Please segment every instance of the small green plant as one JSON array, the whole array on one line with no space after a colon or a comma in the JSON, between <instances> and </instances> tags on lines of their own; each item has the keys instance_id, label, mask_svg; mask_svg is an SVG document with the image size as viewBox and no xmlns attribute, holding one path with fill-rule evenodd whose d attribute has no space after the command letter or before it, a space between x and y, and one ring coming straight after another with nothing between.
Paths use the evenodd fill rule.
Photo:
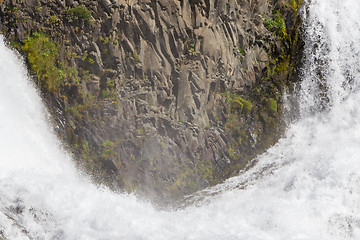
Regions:
<instances>
[{"instance_id":1,"label":"small green plant","mask_svg":"<svg viewBox=\"0 0 360 240\"><path fill-rule=\"evenodd\" d=\"M89 145L88 141L85 140L82 146L82 148L85 153L89 153Z\"/></svg>"},{"instance_id":2,"label":"small green plant","mask_svg":"<svg viewBox=\"0 0 360 240\"><path fill-rule=\"evenodd\" d=\"M213 170L214 168L212 162L209 160L205 160L207 161L201 161L198 165L196 170L197 175L200 175L203 181L207 180L212 181L213 179Z\"/></svg>"},{"instance_id":3,"label":"small green plant","mask_svg":"<svg viewBox=\"0 0 360 240\"><path fill-rule=\"evenodd\" d=\"M57 16L53 15L50 17L50 22L53 24L58 25L62 22L61 21Z\"/></svg>"},{"instance_id":4,"label":"small green plant","mask_svg":"<svg viewBox=\"0 0 360 240\"><path fill-rule=\"evenodd\" d=\"M39 33L35 33L31 36L29 36L24 40L24 45L19 48L27 54L27 58L30 66L31 71L34 72L43 87L44 87L50 92L55 92L60 85L65 76L63 69L56 67L56 60L59 54L59 50L55 43L47 36L44 34Z\"/></svg>"},{"instance_id":5,"label":"small green plant","mask_svg":"<svg viewBox=\"0 0 360 240\"><path fill-rule=\"evenodd\" d=\"M236 95L236 97L235 95L231 101L231 107L232 109L236 109L245 114L249 113L251 110L253 106L252 102L241 97Z\"/></svg>"},{"instance_id":6,"label":"small green plant","mask_svg":"<svg viewBox=\"0 0 360 240\"><path fill-rule=\"evenodd\" d=\"M237 48L237 51L243 56L245 56L245 51L241 48Z\"/></svg>"},{"instance_id":7,"label":"small green plant","mask_svg":"<svg viewBox=\"0 0 360 240\"><path fill-rule=\"evenodd\" d=\"M26 54L29 66L31 73L35 75L38 83L46 90L51 93L55 93L60 86L64 84L78 84L79 80L78 73L76 69L71 67L65 66L59 60L59 48L57 43L53 41L50 37L43 33L37 33L37 32L25 37L24 44L17 42L11 42L12 46Z\"/></svg>"},{"instance_id":8,"label":"small green plant","mask_svg":"<svg viewBox=\"0 0 360 240\"><path fill-rule=\"evenodd\" d=\"M87 62L91 64L94 64L95 62L95 60L93 58L89 57L86 59L86 63Z\"/></svg>"},{"instance_id":9,"label":"small green plant","mask_svg":"<svg viewBox=\"0 0 360 240\"><path fill-rule=\"evenodd\" d=\"M237 94L226 92L221 94L226 97L225 102L230 105L230 108L231 112L237 112L245 114L247 114L252 110L253 106L252 102L242 97Z\"/></svg>"},{"instance_id":10,"label":"small green plant","mask_svg":"<svg viewBox=\"0 0 360 240\"><path fill-rule=\"evenodd\" d=\"M105 37L105 38L103 42L104 44L108 44L110 41L109 37Z\"/></svg>"},{"instance_id":11,"label":"small green plant","mask_svg":"<svg viewBox=\"0 0 360 240\"><path fill-rule=\"evenodd\" d=\"M233 148L231 147L229 147L228 152L230 158L233 159L235 158L235 152Z\"/></svg>"},{"instance_id":12,"label":"small green plant","mask_svg":"<svg viewBox=\"0 0 360 240\"><path fill-rule=\"evenodd\" d=\"M142 128L138 129L136 131L137 134L143 134L144 133L144 129Z\"/></svg>"},{"instance_id":13,"label":"small green plant","mask_svg":"<svg viewBox=\"0 0 360 240\"><path fill-rule=\"evenodd\" d=\"M5 8L5 12L13 12L17 10L17 7L15 5L11 4L7 5Z\"/></svg>"},{"instance_id":14,"label":"small green plant","mask_svg":"<svg viewBox=\"0 0 360 240\"><path fill-rule=\"evenodd\" d=\"M101 155L100 154L101 159L108 159L114 156L115 156L116 152L114 151L115 149L116 144L113 142L109 140L105 140L102 144L102 148Z\"/></svg>"},{"instance_id":15,"label":"small green plant","mask_svg":"<svg viewBox=\"0 0 360 240\"><path fill-rule=\"evenodd\" d=\"M37 6L36 8L35 6L35 12L37 13L41 13L42 9L42 7L41 6Z\"/></svg>"},{"instance_id":16,"label":"small green plant","mask_svg":"<svg viewBox=\"0 0 360 240\"><path fill-rule=\"evenodd\" d=\"M115 89L115 80L113 79L111 80L107 83L107 85L108 89L112 90Z\"/></svg>"},{"instance_id":17,"label":"small green plant","mask_svg":"<svg viewBox=\"0 0 360 240\"><path fill-rule=\"evenodd\" d=\"M266 28L270 31L275 32L276 35L282 38L285 38L287 35L287 31L285 22L281 15L279 11L275 11L272 16L273 17L264 19L264 23Z\"/></svg>"},{"instance_id":18,"label":"small green plant","mask_svg":"<svg viewBox=\"0 0 360 240\"><path fill-rule=\"evenodd\" d=\"M292 11L293 9L296 13L297 12L299 5L303 3L303 0L291 0L285 5L292 8Z\"/></svg>"},{"instance_id":19,"label":"small green plant","mask_svg":"<svg viewBox=\"0 0 360 240\"><path fill-rule=\"evenodd\" d=\"M87 6L82 5L78 5L77 7L71 8L66 11L66 18L68 21L69 22L78 21L80 20L89 21L91 17L91 12L85 7Z\"/></svg>"},{"instance_id":20,"label":"small green plant","mask_svg":"<svg viewBox=\"0 0 360 240\"><path fill-rule=\"evenodd\" d=\"M87 52L86 51L81 59L82 61L92 64L96 63L95 62L95 60L89 56Z\"/></svg>"},{"instance_id":21,"label":"small green plant","mask_svg":"<svg viewBox=\"0 0 360 240\"><path fill-rule=\"evenodd\" d=\"M88 57L88 53L86 51L81 59L82 61L86 61L87 57Z\"/></svg>"},{"instance_id":22,"label":"small green plant","mask_svg":"<svg viewBox=\"0 0 360 240\"><path fill-rule=\"evenodd\" d=\"M136 51L134 51L133 56L134 65L136 65L139 61L139 56Z\"/></svg>"},{"instance_id":23,"label":"small green plant","mask_svg":"<svg viewBox=\"0 0 360 240\"><path fill-rule=\"evenodd\" d=\"M108 90L102 90L101 95L102 98L106 98L110 96L110 94Z\"/></svg>"},{"instance_id":24,"label":"small green plant","mask_svg":"<svg viewBox=\"0 0 360 240\"><path fill-rule=\"evenodd\" d=\"M65 57L68 59L78 58L76 57L78 56L77 53L75 51L71 51L68 47L67 50L65 53Z\"/></svg>"},{"instance_id":25,"label":"small green plant","mask_svg":"<svg viewBox=\"0 0 360 240\"><path fill-rule=\"evenodd\" d=\"M82 112L84 108L83 105L77 104L74 105L70 107L66 108L66 111L70 111L71 115L77 120L83 119L82 118Z\"/></svg>"},{"instance_id":26,"label":"small green plant","mask_svg":"<svg viewBox=\"0 0 360 240\"><path fill-rule=\"evenodd\" d=\"M269 100L270 105L270 109L275 112L277 112L277 101L275 99L271 98Z\"/></svg>"},{"instance_id":27,"label":"small green plant","mask_svg":"<svg viewBox=\"0 0 360 240\"><path fill-rule=\"evenodd\" d=\"M198 54L195 50L195 44L193 43L191 44L190 45L189 43L188 50L191 55L196 57Z\"/></svg>"}]
</instances>

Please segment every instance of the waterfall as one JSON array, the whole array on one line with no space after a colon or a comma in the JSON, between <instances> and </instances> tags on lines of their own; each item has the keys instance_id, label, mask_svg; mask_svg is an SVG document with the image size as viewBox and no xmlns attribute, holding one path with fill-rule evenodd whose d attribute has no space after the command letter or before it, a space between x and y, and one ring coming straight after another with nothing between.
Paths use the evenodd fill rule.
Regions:
<instances>
[{"instance_id":1,"label":"waterfall","mask_svg":"<svg viewBox=\"0 0 360 240\"><path fill-rule=\"evenodd\" d=\"M92 184L87 177L79 174L73 164L71 158L61 147L48 122L48 116L19 56L7 48L0 36L0 150L2 156L0 160L0 239L107 239L222 239L265 240L284 239L299 240L360 239L360 107L360 66L359 62L360 50L360 0L307 0L303 9L305 50L301 86L298 94L300 118L290 125L284 137L263 155L257 157L257 164L250 170L228 180L224 183L197 193L200 201L180 210L159 211L150 204L131 195L115 193Z\"/></svg>"}]
</instances>

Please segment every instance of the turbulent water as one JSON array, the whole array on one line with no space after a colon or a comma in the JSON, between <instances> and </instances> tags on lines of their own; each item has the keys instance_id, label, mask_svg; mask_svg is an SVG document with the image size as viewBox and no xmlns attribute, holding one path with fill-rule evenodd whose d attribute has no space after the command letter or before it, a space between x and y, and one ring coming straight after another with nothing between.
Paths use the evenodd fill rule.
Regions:
<instances>
[{"instance_id":1,"label":"turbulent water","mask_svg":"<svg viewBox=\"0 0 360 240\"><path fill-rule=\"evenodd\" d=\"M28 77L20 59L0 41L0 153L0 239L173 239L229 239L260 240L272 239L299 240L360 239L360 63L360 0L311 0L306 3L303 12L305 35L305 55L301 86L298 94L300 119L290 125L284 138L264 155L258 157L256 167L222 184L197 194L203 201L180 210L160 211L133 196L115 193L95 186L85 177L80 175L75 168L70 157L62 150L50 127L40 98Z\"/></svg>"}]
</instances>

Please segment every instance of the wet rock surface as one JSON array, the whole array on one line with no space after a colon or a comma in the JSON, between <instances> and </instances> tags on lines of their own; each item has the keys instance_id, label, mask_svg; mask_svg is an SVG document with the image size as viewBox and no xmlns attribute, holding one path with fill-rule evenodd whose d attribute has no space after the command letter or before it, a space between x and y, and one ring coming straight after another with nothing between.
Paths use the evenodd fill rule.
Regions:
<instances>
[{"instance_id":1,"label":"wet rock surface","mask_svg":"<svg viewBox=\"0 0 360 240\"><path fill-rule=\"evenodd\" d=\"M291 90L293 72L298 43L298 22L297 13L298 1L202 0L100 0L96 1L64 0L6 0L0 2L1 30L8 40L25 55L27 38L43 32L59 47L55 65L66 73L56 89L50 90L39 83L54 120L55 129L75 156L80 166L93 173L94 179L114 187L145 194L150 199L173 199L206 187L221 181L246 166L250 159L276 142L283 130L283 93ZM68 74L69 69L76 69L76 74ZM40 73L31 71L37 79Z\"/></svg>"}]
</instances>

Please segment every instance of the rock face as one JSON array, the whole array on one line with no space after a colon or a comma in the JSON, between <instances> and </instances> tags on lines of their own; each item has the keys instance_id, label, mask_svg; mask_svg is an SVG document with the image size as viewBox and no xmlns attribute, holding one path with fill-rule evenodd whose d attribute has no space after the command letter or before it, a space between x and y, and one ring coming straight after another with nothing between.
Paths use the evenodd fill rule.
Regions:
<instances>
[{"instance_id":1,"label":"rock face","mask_svg":"<svg viewBox=\"0 0 360 240\"><path fill-rule=\"evenodd\" d=\"M291 51L295 54L298 40L297 29L297 12L299 1L239 0L70 0L5 0L0 2L1 29L3 33L21 53L27 55L29 66L38 81L54 119L55 128L78 160L80 166L94 173L95 179L129 191L137 190L153 199L169 199L193 192L222 180L245 166L252 157L261 152L275 142L281 133L283 124L281 117L283 109L282 95L291 85L294 61ZM38 71L31 59L29 46L39 38L39 33L47 34L43 41L52 41L57 47L55 67L63 74L61 81L52 88L40 81L44 72Z\"/></svg>"}]
</instances>

